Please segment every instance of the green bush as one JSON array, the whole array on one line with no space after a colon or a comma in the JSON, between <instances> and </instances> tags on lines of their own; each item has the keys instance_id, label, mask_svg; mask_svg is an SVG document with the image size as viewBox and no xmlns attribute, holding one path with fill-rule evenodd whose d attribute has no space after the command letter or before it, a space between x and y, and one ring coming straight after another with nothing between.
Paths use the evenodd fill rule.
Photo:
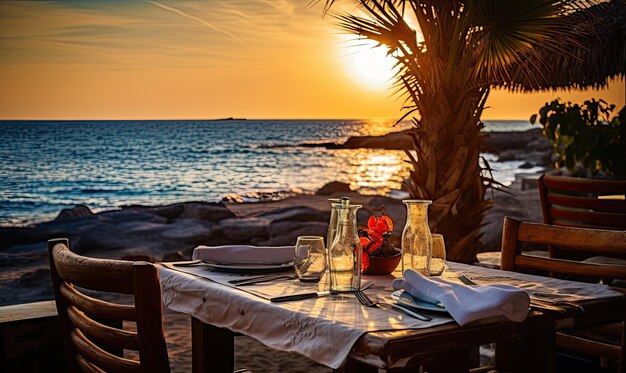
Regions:
<instances>
[{"instance_id":1,"label":"green bush","mask_svg":"<svg viewBox=\"0 0 626 373\"><path fill-rule=\"evenodd\" d=\"M626 174L626 106L622 108L618 115L610 117L616 105L607 103L603 100L586 100L583 105L562 102L557 99L546 104L539 111L539 122L543 127L543 134L554 143L554 151L557 157L555 168L566 167L572 173L579 164L592 176L603 174L608 177L624 178ZM532 125L537 121L537 114L533 114L530 119Z\"/></svg>"}]
</instances>

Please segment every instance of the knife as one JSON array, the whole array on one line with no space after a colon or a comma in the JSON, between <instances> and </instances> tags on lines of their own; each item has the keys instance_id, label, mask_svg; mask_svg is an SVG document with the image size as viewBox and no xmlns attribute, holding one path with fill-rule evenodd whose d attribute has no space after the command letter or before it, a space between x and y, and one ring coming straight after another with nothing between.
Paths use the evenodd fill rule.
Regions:
<instances>
[{"instance_id":1,"label":"knife","mask_svg":"<svg viewBox=\"0 0 626 373\"><path fill-rule=\"evenodd\" d=\"M551 311L555 312L562 313L566 312L566 309L546 302L531 298L530 303L530 308L532 308L541 311Z\"/></svg>"},{"instance_id":2,"label":"knife","mask_svg":"<svg viewBox=\"0 0 626 373\"><path fill-rule=\"evenodd\" d=\"M328 296L331 294L330 291L322 291L318 292L314 292L289 295L273 297L269 300L272 302L282 302L289 301L302 300L312 298L316 298Z\"/></svg>"},{"instance_id":3,"label":"knife","mask_svg":"<svg viewBox=\"0 0 626 373\"><path fill-rule=\"evenodd\" d=\"M270 298L270 302L281 302L307 299L325 297L331 295L331 291L321 291L317 292L313 292L297 294L281 296L274 297ZM361 284L360 290L365 290L371 287L374 283L366 281Z\"/></svg>"},{"instance_id":4,"label":"knife","mask_svg":"<svg viewBox=\"0 0 626 373\"><path fill-rule=\"evenodd\" d=\"M388 307L392 309L394 309L412 317L424 321L430 321L433 319L432 318L417 312L409 309L401 304L390 303L386 302L378 302L377 304L379 307L382 306Z\"/></svg>"},{"instance_id":5,"label":"knife","mask_svg":"<svg viewBox=\"0 0 626 373\"><path fill-rule=\"evenodd\" d=\"M265 282L268 282L281 279L292 279L296 277L294 275L284 274L280 274L278 275L272 275L258 276L250 278L231 280L227 282L231 284L237 286L243 286L257 284Z\"/></svg>"}]
</instances>

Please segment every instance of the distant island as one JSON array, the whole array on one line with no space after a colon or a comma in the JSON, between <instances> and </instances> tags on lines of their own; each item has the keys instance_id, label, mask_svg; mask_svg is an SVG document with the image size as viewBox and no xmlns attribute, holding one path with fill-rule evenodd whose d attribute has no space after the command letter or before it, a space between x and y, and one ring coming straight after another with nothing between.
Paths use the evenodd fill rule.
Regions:
<instances>
[{"instance_id":1,"label":"distant island","mask_svg":"<svg viewBox=\"0 0 626 373\"><path fill-rule=\"evenodd\" d=\"M212 119L208 121L239 121L248 120L245 118L241 118L227 117L229 118Z\"/></svg>"}]
</instances>

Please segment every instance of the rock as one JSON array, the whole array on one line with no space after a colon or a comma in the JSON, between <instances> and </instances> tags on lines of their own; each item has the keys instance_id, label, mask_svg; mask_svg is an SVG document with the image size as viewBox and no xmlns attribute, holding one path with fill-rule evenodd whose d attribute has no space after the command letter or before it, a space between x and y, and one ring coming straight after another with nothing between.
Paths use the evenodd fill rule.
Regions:
<instances>
[{"instance_id":1,"label":"rock","mask_svg":"<svg viewBox=\"0 0 626 373\"><path fill-rule=\"evenodd\" d=\"M244 203L245 201L243 197L238 194L233 194L228 194L222 198L221 202L236 203Z\"/></svg>"},{"instance_id":2,"label":"rock","mask_svg":"<svg viewBox=\"0 0 626 373\"><path fill-rule=\"evenodd\" d=\"M157 206L129 205L122 206L122 210L129 210L134 211L140 213L148 213L156 215L164 218L169 221L174 219L180 216L184 209L184 203L177 203L173 204L161 206Z\"/></svg>"},{"instance_id":3,"label":"rock","mask_svg":"<svg viewBox=\"0 0 626 373\"><path fill-rule=\"evenodd\" d=\"M143 222L148 222L164 224L167 223L167 219L161 216L152 213L148 210L123 209L121 210L117 210L107 211L96 214L96 216L104 222L110 222L116 224L129 221L136 222L140 221Z\"/></svg>"},{"instance_id":4,"label":"rock","mask_svg":"<svg viewBox=\"0 0 626 373\"><path fill-rule=\"evenodd\" d=\"M24 245L39 242L45 242L49 237L50 232L44 229L40 229L33 227L0 227L0 250L17 245Z\"/></svg>"},{"instance_id":5,"label":"rock","mask_svg":"<svg viewBox=\"0 0 626 373\"><path fill-rule=\"evenodd\" d=\"M184 243L200 243L204 239L210 235L215 223L194 219L179 219L174 222L166 225L161 233L163 237Z\"/></svg>"},{"instance_id":6,"label":"rock","mask_svg":"<svg viewBox=\"0 0 626 373\"><path fill-rule=\"evenodd\" d=\"M87 206L83 205L76 205L75 207L67 209L62 209L58 216L55 219L55 221L61 221L70 220L87 216L93 215L93 213Z\"/></svg>"},{"instance_id":7,"label":"rock","mask_svg":"<svg viewBox=\"0 0 626 373\"><path fill-rule=\"evenodd\" d=\"M3 277L0 283L0 305L20 304L52 299L54 298L50 277L50 271L47 262L44 264L17 269L12 268L10 272L6 273L9 277Z\"/></svg>"},{"instance_id":8,"label":"rock","mask_svg":"<svg viewBox=\"0 0 626 373\"><path fill-rule=\"evenodd\" d=\"M180 216L180 218L187 219L197 219L215 222L225 219L235 218L235 214L228 209L223 203L213 203L211 204L186 204L183 212Z\"/></svg>"},{"instance_id":9,"label":"rock","mask_svg":"<svg viewBox=\"0 0 626 373\"><path fill-rule=\"evenodd\" d=\"M40 242L27 244L17 245L7 248L4 252L11 254L22 254L36 252L47 252L47 241L45 240Z\"/></svg>"},{"instance_id":10,"label":"rock","mask_svg":"<svg viewBox=\"0 0 626 373\"><path fill-rule=\"evenodd\" d=\"M523 164L518 167L521 169L527 169L535 167L530 163L528 162L524 162Z\"/></svg>"},{"instance_id":11,"label":"rock","mask_svg":"<svg viewBox=\"0 0 626 373\"><path fill-rule=\"evenodd\" d=\"M528 144L543 137L542 129L538 128L522 132L510 132L506 131L500 132L488 132L488 136L485 142L488 148L493 151L498 152L509 149L525 149Z\"/></svg>"},{"instance_id":12,"label":"rock","mask_svg":"<svg viewBox=\"0 0 626 373\"><path fill-rule=\"evenodd\" d=\"M520 151L518 150L510 149L512 150L503 150L498 153L498 162L517 160L520 155Z\"/></svg>"},{"instance_id":13,"label":"rock","mask_svg":"<svg viewBox=\"0 0 626 373\"><path fill-rule=\"evenodd\" d=\"M35 252L15 254L5 253L0 253L0 268L5 268L13 270L22 266L31 266L37 264L48 263L48 259L49 260L47 251L45 252ZM3 275L5 275L10 271L3 269L2 270Z\"/></svg>"},{"instance_id":14,"label":"rock","mask_svg":"<svg viewBox=\"0 0 626 373\"><path fill-rule=\"evenodd\" d=\"M28 272L19 278L17 282L18 287L28 287L39 286L42 282L47 281L45 282L50 282L50 276L51 276L49 268L37 268L32 271Z\"/></svg>"},{"instance_id":15,"label":"rock","mask_svg":"<svg viewBox=\"0 0 626 373\"><path fill-rule=\"evenodd\" d=\"M412 149L414 145L411 136L404 132L395 132L380 136L357 136L351 137L343 144L338 146L341 148L350 149L362 148L375 149L382 149L397 150Z\"/></svg>"},{"instance_id":16,"label":"rock","mask_svg":"<svg viewBox=\"0 0 626 373\"><path fill-rule=\"evenodd\" d=\"M269 220L262 218L250 217L252 218L227 219L221 220L216 228L216 232L218 232L230 239L237 242L244 242L249 240L254 237L261 238L267 237L268 231Z\"/></svg>"},{"instance_id":17,"label":"rock","mask_svg":"<svg viewBox=\"0 0 626 373\"><path fill-rule=\"evenodd\" d=\"M499 250L501 246L502 228L504 217L508 216L521 221L538 222L542 222L541 207L539 199L539 195L536 190L521 190L519 183L516 182L512 187L506 189L507 193L505 191L495 190L492 197L491 193L487 193L487 198L494 198L495 205L486 212L481 230L482 236L480 239L481 243L481 251L494 251Z\"/></svg>"},{"instance_id":18,"label":"rock","mask_svg":"<svg viewBox=\"0 0 626 373\"><path fill-rule=\"evenodd\" d=\"M140 252L145 252L155 256L161 255L160 253L187 249L206 242L212 233L215 223L194 219L176 219L170 224L145 221L125 221L118 224L114 222L103 223L92 229L82 233L77 237L71 237L72 250L80 253L93 252L105 252L107 256L113 255L118 256ZM118 254L109 254L113 251Z\"/></svg>"},{"instance_id":19,"label":"rock","mask_svg":"<svg viewBox=\"0 0 626 373\"><path fill-rule=\"evenodd\" d=\"M313 221L324 222L328 222L330 218L330 212L323 212L313 208L307 207L289 207L285 208L280 208L261 215L260 216L272 222L289 221L295 221L308 222Z\"/></svg>"},{"instance_id":20,"label":"rock","mask_svg":"<svg viewBox=\"0 0 626 373\"><path fill-rule=\"evenodd\" d=\"M150 210L153 214L164 218L168 221L172 220L179 217L183 212L185 208L183 204L174 204L170 205L155 207Z\"/></svg>"},{"instance_id":21,"label":"rock","mask_svg":"<svg viewBox=\"0 0 626 373\"><path fill-rule=\"evenodd\" d=\"M329 183L325 185L316 192L316 195L331 195L337 193L349 193L353 191L348 184L341 182L335 181Z\"/></svg>"},{"instance_id":22,"label":"rock","mask_svg":"<svg viewBox=\"0 0 626 373\"><path fill-rule=\"evenodd\" d=\"M256 245L280 246L283 245L294 245L298 236L317 236L326 237L328 227L328 223L316 222L304 222L282 221L269 224L269 228L268 232L269 238L265 239L253 239L252 243Z\"/></svg>"}]
</instances>

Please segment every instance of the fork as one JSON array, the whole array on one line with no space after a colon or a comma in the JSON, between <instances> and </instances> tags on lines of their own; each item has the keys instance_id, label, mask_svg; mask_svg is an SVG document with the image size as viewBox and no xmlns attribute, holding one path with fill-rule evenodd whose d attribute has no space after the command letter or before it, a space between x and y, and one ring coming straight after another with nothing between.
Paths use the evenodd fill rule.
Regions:
<instances>
[{"instance_id":1,"label":"fork","mask_svg":"<svg viewBox=\"0 0 626 373\"><path fill-rule=\"evenodd\" d=\"M463 274L458 276L458 279L466 285L472 286L476 286L478 284L465 275L464 276Z\"/></svg>"},{"instance_id":2,"label":"fork","mask_svg":"<svg viewBox=\"0 0 626 373\"><path fill-rule=\"evenodd\" d=\"M358 290L354 292L356 297L363 306L368 307L376 307L381 308L380 306L390 307L391 308L402 312L410 316L418 319L424 321L428 321L432 320L432 318L416 312L405 308L400 305L391 303L383 302L375 302L370 299L364 292Z\"/></svg>"}]
</instances>

